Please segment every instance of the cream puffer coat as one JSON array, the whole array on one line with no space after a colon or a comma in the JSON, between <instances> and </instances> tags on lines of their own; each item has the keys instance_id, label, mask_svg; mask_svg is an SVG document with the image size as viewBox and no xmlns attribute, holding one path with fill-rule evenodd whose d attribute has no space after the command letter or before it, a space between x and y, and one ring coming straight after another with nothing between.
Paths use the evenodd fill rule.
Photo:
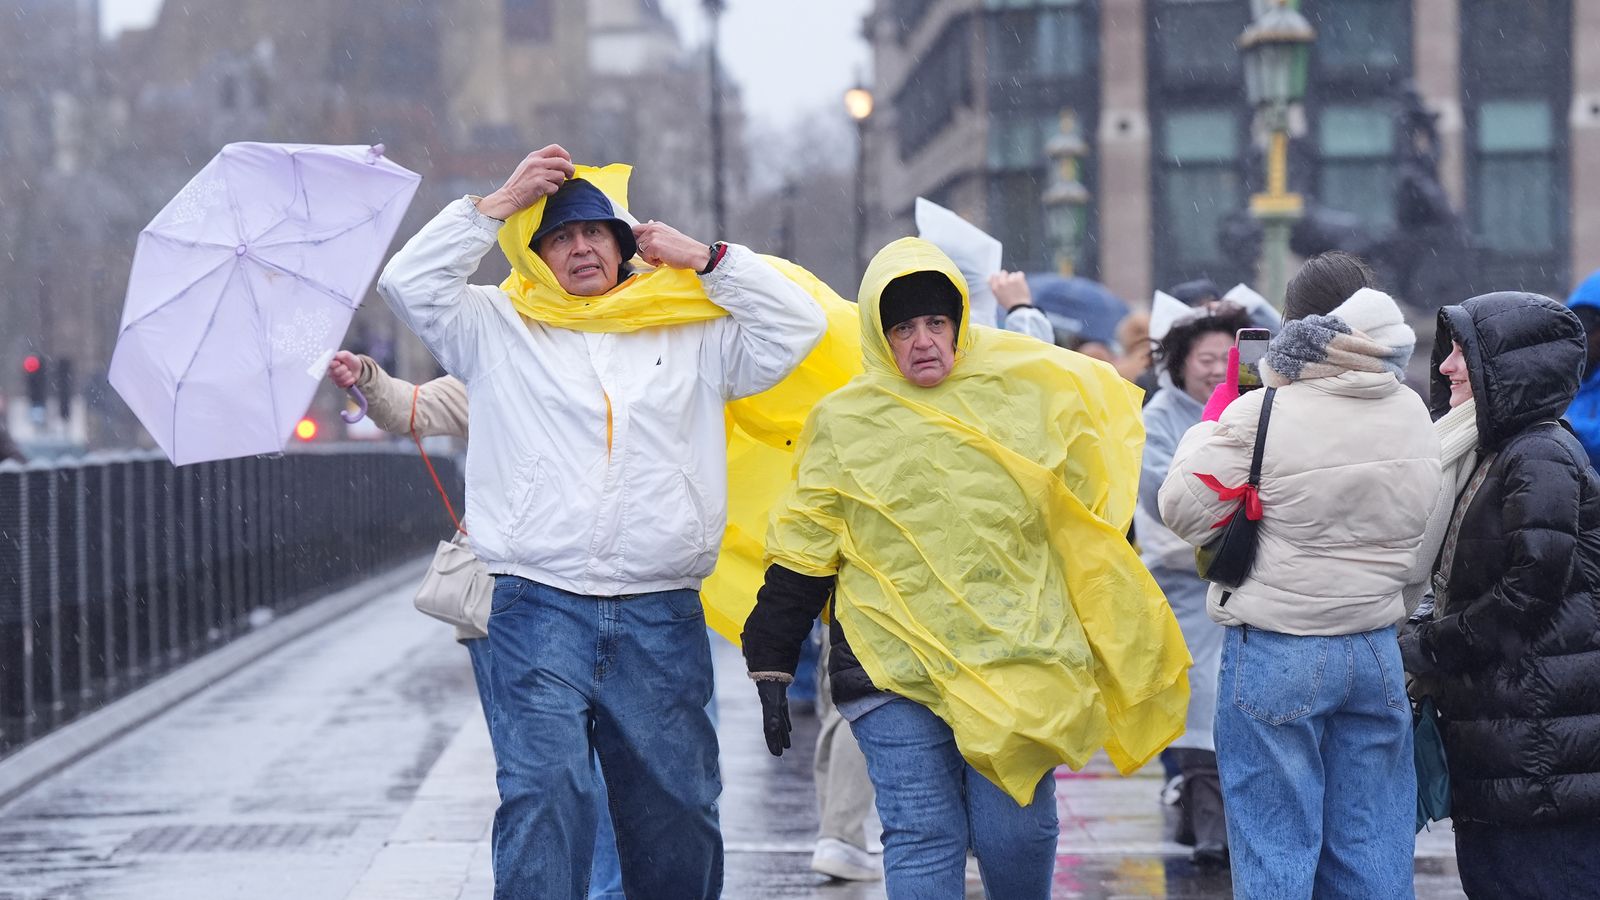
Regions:
<instances>
[{"instance_id":1,"label":"cream puffer coat","mask_svg":"<svg viewBox=\"0 0 1600 900\"><path fill-rule=\"evenodd\" d=\"M1441 477L1438 441L1423 399L1388 374L1347 371L1336 376L1306 379L1278 389L1270 416L1260 486L1263 509L1256 560L1251 576L1232 592L1213 584L1208 591L1208 614L1218 622L1298 635L1354 634L1395 624L1404 617L1403 591L1436 497ZM1159 496L1161 514L1169 528L1192 544L1201 545L1217 534L1212 527L1231 512L1238 501L1225 503L1195 476L1205 472L1229 487L1247 482L1264 391L1257 389L1229 405L1218 422L1201 422L1184 435Z\"/></svg>"}]
</instances>

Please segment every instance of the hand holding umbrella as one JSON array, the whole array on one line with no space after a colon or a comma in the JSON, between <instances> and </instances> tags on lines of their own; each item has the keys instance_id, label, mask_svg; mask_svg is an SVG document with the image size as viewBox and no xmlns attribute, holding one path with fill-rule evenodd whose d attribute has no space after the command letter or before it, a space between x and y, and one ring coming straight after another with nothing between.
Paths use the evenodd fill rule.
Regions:
<instances>
[{"instance_id":1,"label":"hand holding umbrella","mask_svg":"<svg viewBox=\"0 0 1600 900\"><path fill-rule=\"evenodd\" d=\"M346 390L358 404L358 410L353 413L347 410L341 411L341 417L349 424L353 424L361 420L367 413L368 403L362 391L357 385L362 368L362 363L356 356L348 351L341 350L335 353L328 367L328 377L341 389Z\"/></svg>"}]
</instances>

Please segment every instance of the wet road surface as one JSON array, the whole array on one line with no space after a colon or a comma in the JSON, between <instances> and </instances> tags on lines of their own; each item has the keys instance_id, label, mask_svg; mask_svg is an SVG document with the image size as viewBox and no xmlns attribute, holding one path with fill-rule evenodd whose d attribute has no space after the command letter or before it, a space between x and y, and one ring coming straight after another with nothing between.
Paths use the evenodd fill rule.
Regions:
<instances>
[{"instance_id":1,"label":"wet road surface","mask_svg":"<svg viewBox=\"0 0 1600 900\"><path fill-rule=\"evenodd\" d=\"M391 593L250 665L35 787L0 811L0 900L282 900L407 900L414 898L489 900L491 886L487 831L494 804L493 768L465 652L450 639L449 629L416 613L402 590ZM795 750L776 760L764 749L755 697L735 648L717 640L718 693L725 787L722 804L729 898L882 898L882 885L834 882L808 869L816 819L808 748L814 743L815 716L795 714ZM1187 860L1187 849L1164 841L1158 767L1121 779L1100 759L1082 773L1060 772L1057 784L1062 826L1054 896L1066 898L1221 898L1231 894L1227 874L1198 871ZM1460 898L1448 828L1436 827L1420 837L1416 888L1421 898ZM973 869L967 895L983 896Z\"/></svg>"}]
</instances>

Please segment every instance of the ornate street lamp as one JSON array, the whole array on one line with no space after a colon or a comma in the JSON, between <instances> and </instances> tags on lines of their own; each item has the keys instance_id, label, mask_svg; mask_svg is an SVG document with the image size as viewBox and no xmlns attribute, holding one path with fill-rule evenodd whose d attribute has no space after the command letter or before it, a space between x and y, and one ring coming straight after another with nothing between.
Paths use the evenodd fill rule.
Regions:
<instances>
[{"instance_id":1,"label":"ornate street lamp","mask_svg":"<svg viewBox=\"0 0 1600 900\"><path fill-rule=\"evenodd\" d=\"M1074 114L1071 110L1061 113L1058 132L1047 143L1044 149L1050 164L1050 176L1042 198L1047 236L1053 249L1057 272L1066 276L1073 276L1081 239L1086 231L1086 217L1089 194L1080 177L1080 162L1089 149L1078 133Z\"/></svg>"},{"instance_id":2,"label":"ornate street lamp","mask_svg":"<svg viewBox=\"0 0 1600 900\"><path fill-rule=\"evenodd\" d=\"M847 90L844 96L844 103L847 113L856 124L858 141L854 191L855 214L854 245L855 274L859 277L864 273L867 220L866 177L868 160L867 155L867 138L868 122L874 110L874 98L871 91L859 84Z\"/></svg>"},{"instance_id":3,"label":"ornate street lamp","mask_svg":"<svg viewBox=\"0 0 1600 900\"><path fill-rule=\"evenodd\" d=\"M1268 137L1266 191L1251 197L1250 211L1263 227L1263 294L1281 310L1288 280L1289 238L1293 225L1303 214L1303 198L1288 191L1289 108L1302 101L1306 93L1310 46L1316 37L1310 23L1284 0L1255 0L1257 17L1238 38L1237 45L1243 59L1247 97L1254 108L1261 114Z\"/></svg>"}]
</instances>

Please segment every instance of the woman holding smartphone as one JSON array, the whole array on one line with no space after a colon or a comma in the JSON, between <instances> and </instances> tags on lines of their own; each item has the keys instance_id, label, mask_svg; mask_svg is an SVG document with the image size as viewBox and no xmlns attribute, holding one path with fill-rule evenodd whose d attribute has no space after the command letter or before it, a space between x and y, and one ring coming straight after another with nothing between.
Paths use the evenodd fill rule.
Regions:
<instances>
[{"instance_id":1,"label":"woman holding smartphone","mask_svg":"<svg viewBox=\"0 0 1600 900\"><path fill-rule=\"evenodd\" d=\"M1391 297L1373 289L1372 271L1353 255L1332 253L1310 259L1287 288L1284 329L1273 341L1260 370L1274 397L1265 437L1259 494L1262 508L1254 569L1236 589L1208 588L1208 614L1226 628L1219 677L1215 740L1228 821L1234 888L1241 897L1412 897L1415 798L1410 705L1406 697L1395 626L1405 615L1402 595L1440 485L1439 445L1426 405L1400 381L1416 340ZM1206 484L1235 487L1248 481L1266 389L1244 394L1201 423L1184 436L1158 498L1167 527L1192 544L1205 545L1239 504Z\"/></svg>"}]
</instances>

